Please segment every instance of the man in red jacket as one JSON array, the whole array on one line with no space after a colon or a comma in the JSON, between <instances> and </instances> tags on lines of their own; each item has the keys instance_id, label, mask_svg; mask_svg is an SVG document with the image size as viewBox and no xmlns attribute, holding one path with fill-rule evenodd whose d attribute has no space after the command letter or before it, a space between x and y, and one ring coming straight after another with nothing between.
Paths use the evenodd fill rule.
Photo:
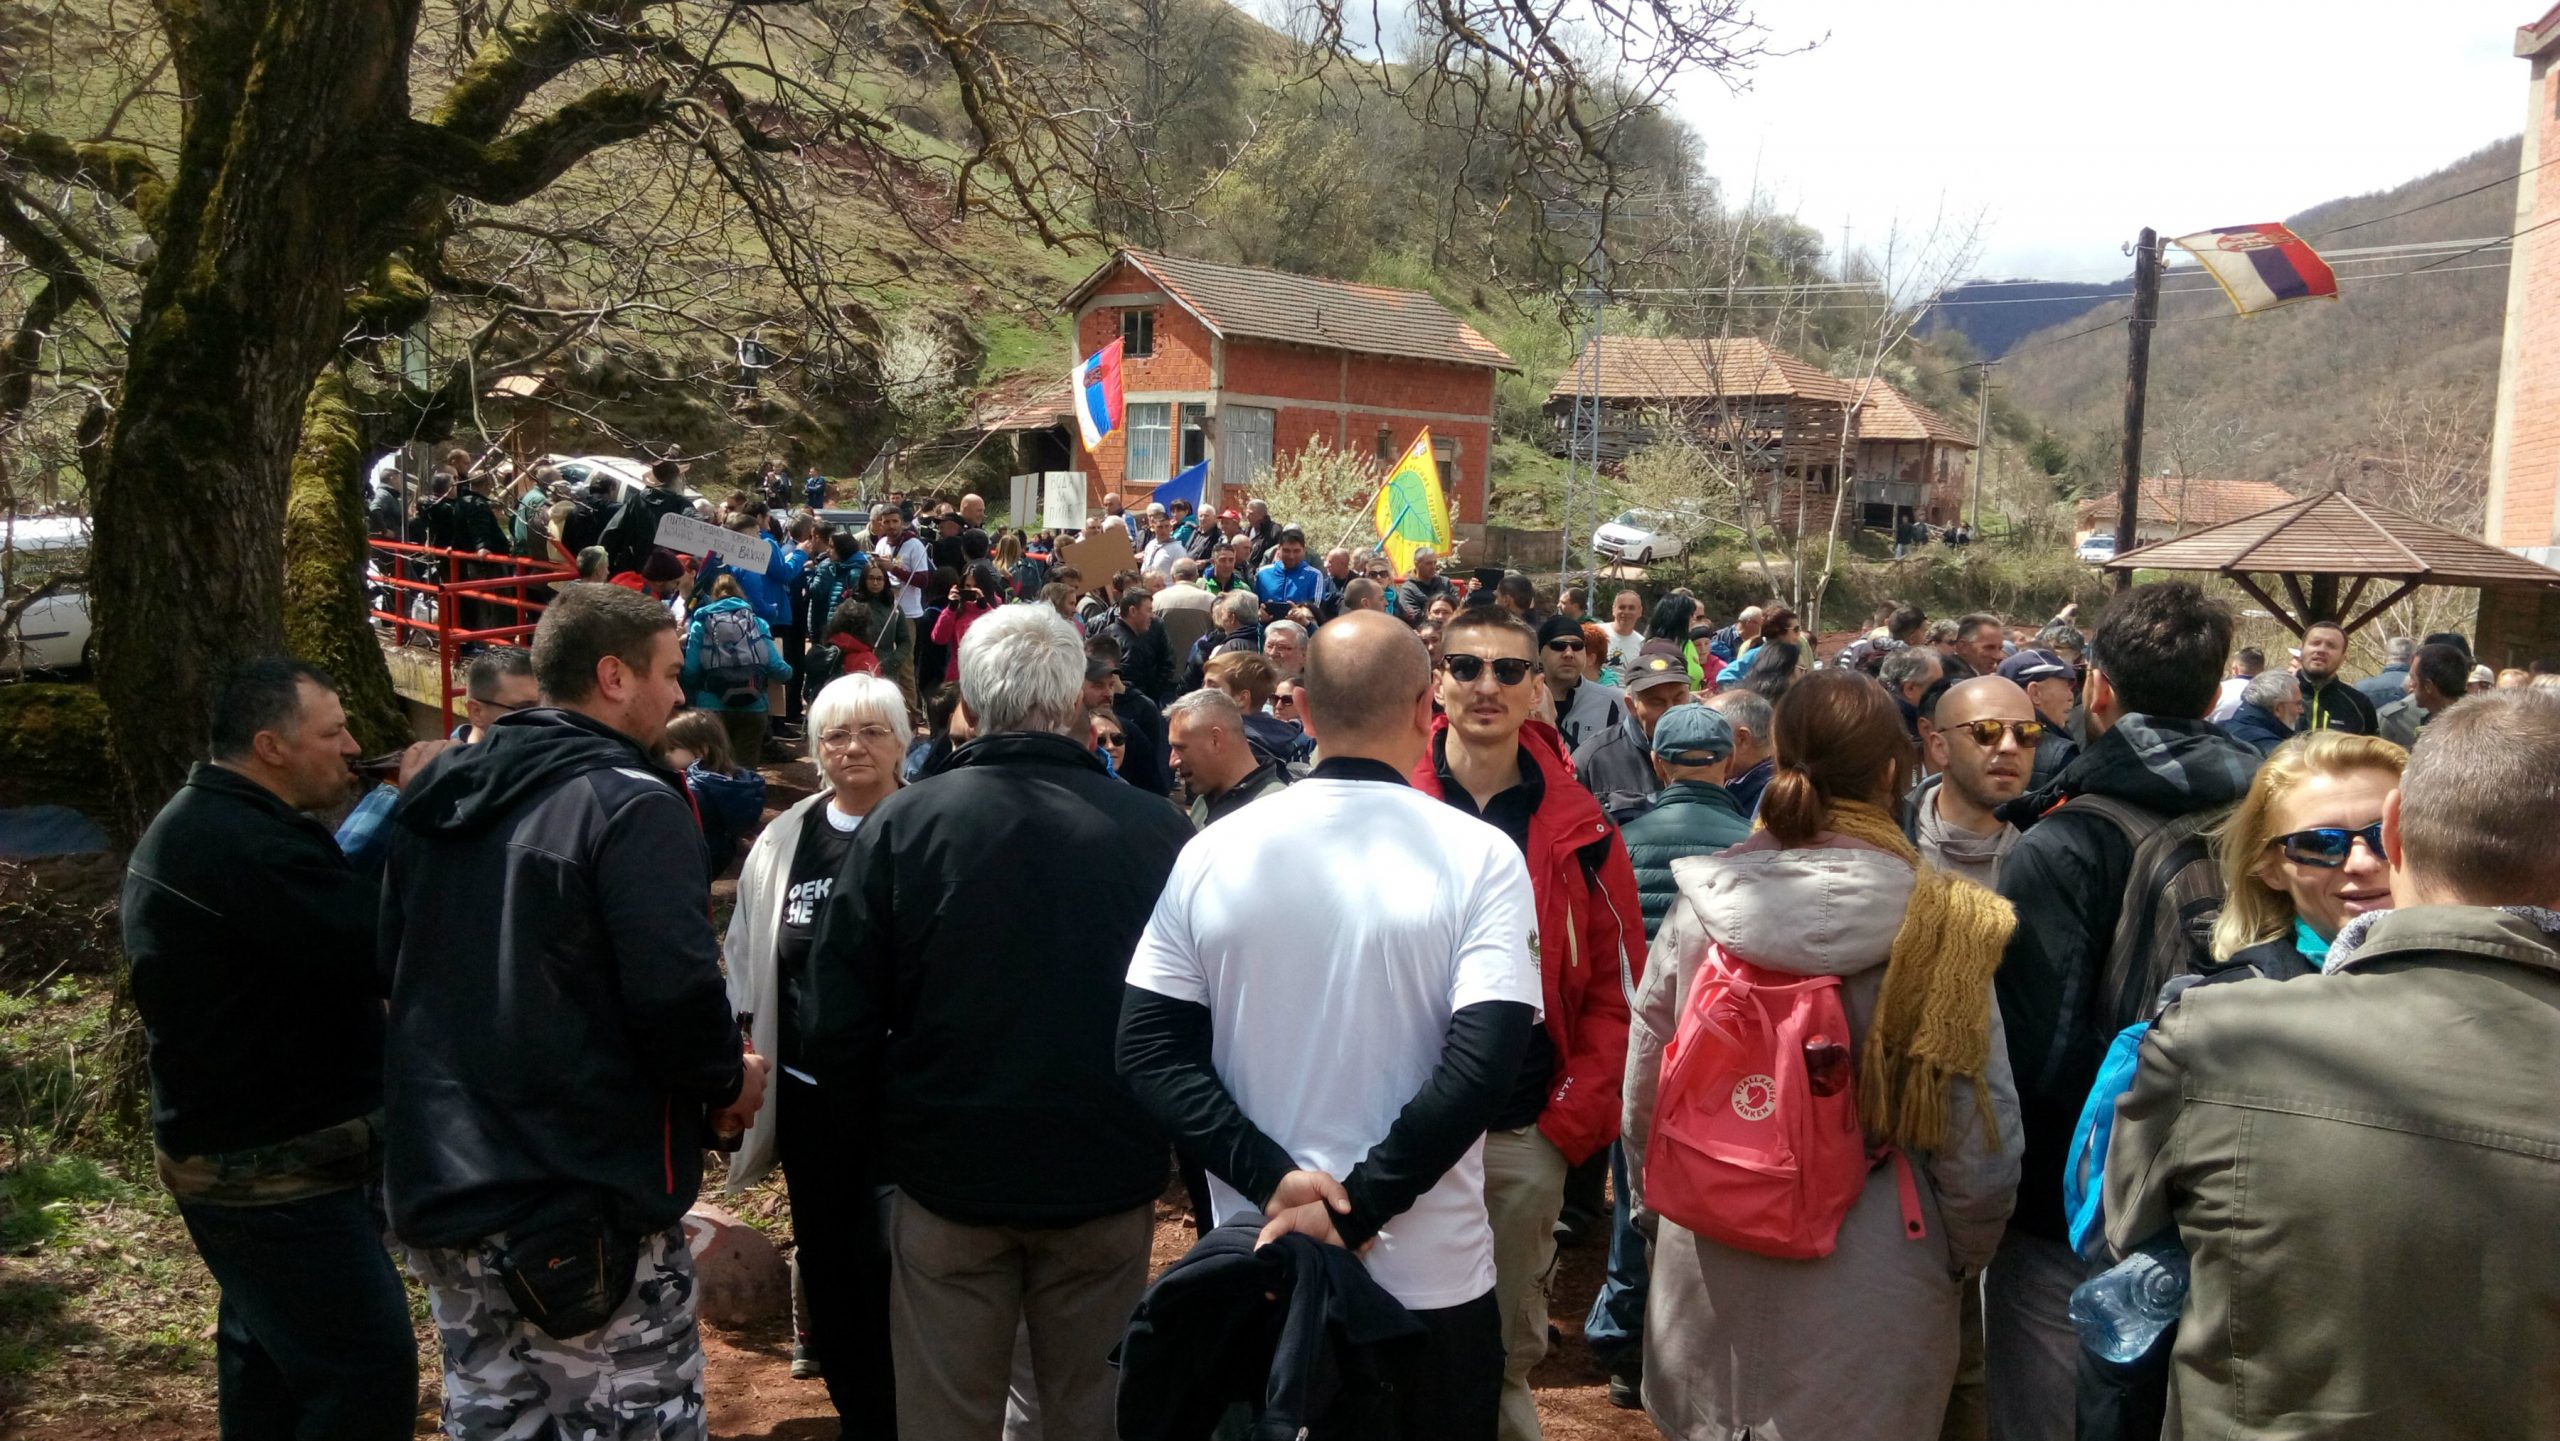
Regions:
<instances>
[{"instance_id":1,"label":"man in red jacket","mask_svg":"<svg viewBox=\"0 0 2560 1441\"><path fill-rule=\"evenodd\" d=\"M1501 1421L1502 1441L1534 1441L1542 1434L1527 1377L1546 1349L1548 1280L1567 1170L1604 1149L1617 1135L1631 995L1645 952L1634 873L1618 831L1574 777L1554 727L1531 718L1540 694L1537 632L1501 607L1470 607L1446 624L1437 683L1441 709L1428 757L1413 771L1414 786L1503 831L1523 853L1533 884L1537 931L1530 944L1542 972L1543 1021L1485 1147L1485 1195L1495 1237L1496 1301L1503 1318L1506 1359Z\"/></svg>"}]
</instances>

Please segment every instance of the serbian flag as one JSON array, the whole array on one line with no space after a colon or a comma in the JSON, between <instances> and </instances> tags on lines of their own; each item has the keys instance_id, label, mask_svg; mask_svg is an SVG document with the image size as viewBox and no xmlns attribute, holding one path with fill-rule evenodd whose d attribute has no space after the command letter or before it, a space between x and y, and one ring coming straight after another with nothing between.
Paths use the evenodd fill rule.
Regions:
<instances>
[{"instance_id":1,"label":"serbian flag","mask_svg":"<svg viewBox=\"0 0 2560 1441\"><path fill-rule=\"evenodd\" d=\"M2338 298L2338 283L2328 264L2284 225L2268 223L2214 229L2176 238L2171 243L2189 252L2218 283L2241 314L2249 314L2308 299Z\"/></svg>"},{"instance_id":2,"label":"serbian flag","mask_svg":"<svg viewBox=\"0 0 2560 1441\"><path fill-rule=\"evenodd\" d=\"M1116 338L1077 365L1072 375L1072 390L1076 400L1076 415L1084 448L1089 454L1098 448L1105 437L1120 427L1124 414L1124 395L1122 381L1122 341Z\"/></svg>"},{"instance_id":3,"label":"serbian flag","mask_svg":"<svg viewBox=\"0 0 2560 1441\"><path fill-rule=\"evenodd\" d=\"M1374 515L1380 546L1398 575L1411 573L1414 552L1427 546L1443 557L1450 553L1454 533L1428 430L1421 431L1380 488Z\"/></svg>"}]
</instances>

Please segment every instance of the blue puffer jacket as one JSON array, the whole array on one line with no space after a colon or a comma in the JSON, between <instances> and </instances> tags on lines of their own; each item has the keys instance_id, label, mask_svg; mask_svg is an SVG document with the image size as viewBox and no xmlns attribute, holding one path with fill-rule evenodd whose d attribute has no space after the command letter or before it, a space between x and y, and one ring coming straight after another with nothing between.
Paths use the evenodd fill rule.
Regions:
<instances>
[{"instance_id":1,"label":"blue puffer jacket","mask_svg":"<svg viewBox=\"0 0 2560 1441\"><path fill-rule=\"evenodd\" d=\"M1646 939L1649 944L1679 893L1671 862L1682 857L1716 853L1749 838L1752 828L1730 792L1722 785L1683 780L1660 790L1651 809L1622 825L1622 836L1635 871Z\"/></svg>"}]
</instances>

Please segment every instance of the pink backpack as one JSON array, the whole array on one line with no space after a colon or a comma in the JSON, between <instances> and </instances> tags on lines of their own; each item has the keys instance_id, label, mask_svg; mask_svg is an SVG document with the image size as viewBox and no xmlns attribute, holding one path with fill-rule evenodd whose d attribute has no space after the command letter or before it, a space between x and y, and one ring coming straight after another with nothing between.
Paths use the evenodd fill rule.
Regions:
<instances>
[{"instance_id":1,"label":"pink backpack","mask_svg":"<svg viewBox=\"0 0 2560 1441\"><path fill-rule=\"evenodd\" d=\"M1712 945L1692 984L1674 1036L1666 1048L1642 1183L1645 1206L1695 1234L1753 1254L1802 1259L1826 1257L1873 1164L1859 1120L1850 1032L1838 977L1794 976L1757 967ZM1896 1152L1905 1234L1915 1239L1925 1234L1912 1173Z\"/></svg>"}]
</instances>

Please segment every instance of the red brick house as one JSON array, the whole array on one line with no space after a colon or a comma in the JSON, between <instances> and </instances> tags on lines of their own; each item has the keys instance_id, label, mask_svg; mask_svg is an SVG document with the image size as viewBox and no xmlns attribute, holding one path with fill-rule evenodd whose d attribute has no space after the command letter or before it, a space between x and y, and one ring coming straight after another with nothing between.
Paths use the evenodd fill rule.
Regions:
<instances>
[{"instance_id":1,"label":"red brick house","mask_svg":"<svg viewBox=\"0 0 2560 1441\"><path fill-rule=\"evenodd\" d=\"M1157 484L1204 458L1231 501L1241 500L1258 472L1315 441L1392 465L1423 427L1430 429L1455 519L1471 527L1484 521L1496 373L1517 368L1506 354L1429 294L1135 251L1119 251L1065 297L1061 306L1075 317L1074 360L1118 338L1124 342L1125 423L1089 456L1078 448L1072 464L1087 475L1091 498L1117 490L1134 509Z\"/></svg>"},{"instance_id":2,"label":"red brick house","mask_svg":"<svg viewBox=\"0 0 2560 1441\"><path fill-rule=\"evenodd\" d=\"M2544 229L2560 219L2560 177L2543 168L2560 155L2560 5L2516 31L2514 53L2529 65L2527 121L2522 132L2506 313L2483 531L2484 540L2545 565L2560 565L2560 227ZM2492 666L2521 665L2528 660L2560 658L2560 596L2517 596L2490 592L2482 603L2474 652Z\"/></svg>"}]
</instances>

